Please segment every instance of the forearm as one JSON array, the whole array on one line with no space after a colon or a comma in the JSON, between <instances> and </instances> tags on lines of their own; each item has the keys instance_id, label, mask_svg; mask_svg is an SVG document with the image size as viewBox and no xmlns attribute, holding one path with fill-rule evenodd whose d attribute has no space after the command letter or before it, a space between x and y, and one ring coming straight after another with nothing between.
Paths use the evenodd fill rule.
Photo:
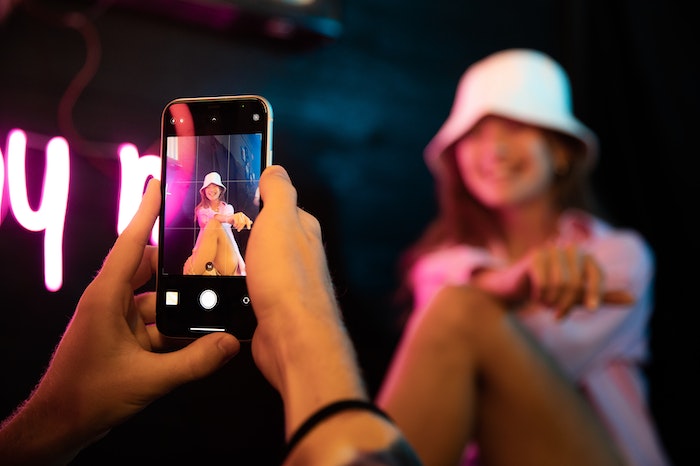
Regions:
<instances>
[{"instance_id":1,"label":"forearm","mask_svg":"<svg viewBox=\"0 0 700 466\"><path fill-rule=\"evenodd\" d=\"M75 417L67 412L61 413L61 405L50 400L43 400L41 396L35 394L3 423L0 429L0 464L7 465L33 465L37 464L54 465L67 464L75 457L84 446L95 440L86 433L81 433L72 423Z\"/></svg>"},{"instance_id":2,"label":"forearm","mask_svg":"<svg viewBox=\"0 0 700 466\"><path fill-rule=\"evenodd\" d=\"M324 405L340 399L368 399L358 368L354 348L343 325L330 315L316 315L311 319L307 318L302 321L286 323L285 338L276 345L277 359L281 376L278 389L284 401L287 432L288 436L312 413ZM290 316L299 314L289 312Z\"/></svg>"},{"instance_id":3,"label":"forearm","mask_svg":"<svg viewBox=\"0 0 700 466\"><path fill-rule=\"evenodd\" d=\"M480 289L497 298L509 303L516 303L526 301L530 296L530 290L522 268L518 264L507 267L499 268L483 268L475 270L472 274L470 284Z\"/></svg>"},{"instance_id":4,"label":"forearm","mask_svg":"<svg viewBox=\"0 0 700 466\"><path fill-rule=\"evenodd\" d=\"M343 325L334 316L338 314L336 302L329 302L326 306L335 306L335 311L314 315L315 319L307 320L294 329L292 324L287 330L290 337L281 342L277 349L281 363L282 379L279 388L285 404L287 439L295 442L285 463L289 465L328 464L360 465L364 464L409 465L419 465L417 457L395 424L373 409L361 377L352 343ZM323 414L318 411L345 400L353 400L339 408Z\"/></svg>"}]
</instances>

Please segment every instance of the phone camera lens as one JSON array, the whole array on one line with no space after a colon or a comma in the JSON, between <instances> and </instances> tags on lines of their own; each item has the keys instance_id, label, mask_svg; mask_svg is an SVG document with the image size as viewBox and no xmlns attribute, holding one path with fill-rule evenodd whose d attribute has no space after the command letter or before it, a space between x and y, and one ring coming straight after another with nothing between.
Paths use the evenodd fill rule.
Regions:
<instances>
[{"instance_id":1,"label":"phone camera lens","mask_svg":"<svg viewBox=\"0 0 700 466\"><path fill-rule=\"evenodd\" d=\"M260 115L258 113L254 113L252 116L253 121L259 121L260 119Z\"/></svg>"},{"instance_id":2,"label":"phone camera lens","mask_svg":"<svg viewBox=\"0 0 700 466\"><path fill-rule=\"evenodd\" d=\"M170 124L173 125L174 125L176 121L174 117L171 117L170 120Z\"/></svg>"}]
</instances>

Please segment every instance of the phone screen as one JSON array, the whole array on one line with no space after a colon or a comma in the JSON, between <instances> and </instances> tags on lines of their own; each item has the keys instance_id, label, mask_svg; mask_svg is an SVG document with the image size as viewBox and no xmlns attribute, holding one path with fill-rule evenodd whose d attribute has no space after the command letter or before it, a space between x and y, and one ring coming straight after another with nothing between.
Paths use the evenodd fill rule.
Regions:
<instances>
[{"instance_id":1,"label":"phone screen","mask_svg":"<svg viewBox=\"0 0 700 466\"><path fill-rule=\"evenodd\" d=\"M272 111L268 102L260 96L225 96L174 100L167 105L162 116L161 178L162 202L159 230L159 267L157 279L157 325L162 334L177 337L196 337L207 333L221 331L229 332L243 340L251 338L256 324L245 282L246 275L245 254L250 231L261 208L258 184L262 170L271 163L271 135Z\"/></svg>"}]
</instances>

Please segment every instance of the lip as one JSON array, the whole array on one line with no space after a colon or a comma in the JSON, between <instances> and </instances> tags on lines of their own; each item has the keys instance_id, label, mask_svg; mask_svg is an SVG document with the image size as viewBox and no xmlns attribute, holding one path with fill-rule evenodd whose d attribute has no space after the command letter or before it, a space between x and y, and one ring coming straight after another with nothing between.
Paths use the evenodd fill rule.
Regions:
<instances>
[{"instance_id":1,"label":"lip","mask_svg":"<svg viewBox=\"0 0 700 466\"><path fill-rule=\"evenodd\" d=\"M483 167L480 171L480 175L482 179L492 182L502 183L511 181L517 174L513 168L509 166L499 165L497 166Z\"/></svg>"}]
</instances>

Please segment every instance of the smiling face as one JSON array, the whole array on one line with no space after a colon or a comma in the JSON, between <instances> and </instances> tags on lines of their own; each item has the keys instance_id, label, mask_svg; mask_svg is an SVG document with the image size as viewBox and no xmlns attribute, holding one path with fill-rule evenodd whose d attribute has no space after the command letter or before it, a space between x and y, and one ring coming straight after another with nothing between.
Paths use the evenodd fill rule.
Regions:
<instances>
[{"instance_id":1,"label":"smiling face","mask_svg":"<svg viewBox=\"0 0 700 466\"><path fill-rule=\"evenodd\" d=\"M205 195L209 201L215 201L219 199L223 191L218 185L212 183L207 185L204 191Z\"/></svg>"},{"instance_id":2,"label":"smiling face","mask_svg":"<svg viewBox=\"0 0 700 466\"><path fill-rule=\"evenodd\" d=\"M511 208L549 196L555 175L555 166L565 167L567 163L566 154L548 141L544 131L536 127L496 116L489 116L480 121L469 133L455 144L456 163L463 182L472 195L487 207L496 209Z\"/></svg>"}]
</instances>

